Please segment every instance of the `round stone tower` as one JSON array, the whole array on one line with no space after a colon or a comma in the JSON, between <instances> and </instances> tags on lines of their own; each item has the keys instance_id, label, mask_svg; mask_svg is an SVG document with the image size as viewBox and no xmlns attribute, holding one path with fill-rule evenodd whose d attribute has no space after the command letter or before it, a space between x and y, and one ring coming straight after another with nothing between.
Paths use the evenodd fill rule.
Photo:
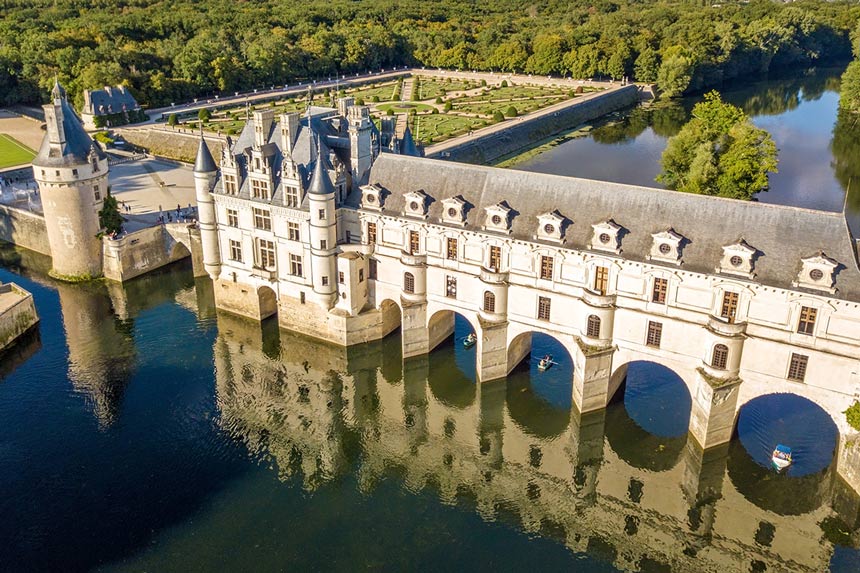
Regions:
<instances>
[{"instance_id":1,"label":"round stone tower","mask_svg":"<svg viewBox=\"0 0 860 573\"><path fill-rule=\"evenodd\" d=\"M51 94L52 102L44 107L47 131L38 154L32 162L35 178L39 187L52 259L52 274L60 279L77 280L100 276L102 272L102 242L97 236L100 230L98 214L102 207L108 184L108 163L106 154L86 133L80 120L66 98L65 90L56 82Z\"/></svg>"},{"instance_id":2,"label":"round stone tower","mask_svg":"<svg viewBox=\"0 0 860 573\"><path fill-rule=\"evenodd\" d=\"M330 309L334 305L337 292L336 271L337 248L335 200L335 189L325 165L326 159L320 152L318 146L316 163L308 191L310 215L310 234L311 266L314 297L319 305L326 309Z\"/></svg>"},{"instance_id":3,"label":"round stone tower","mask_svg":"<svg viewBox=\"0 0 860 573\"><path fill-rule=\"evenodd\" d=\"M217 280L220 274L221 266L220 254L216 224L215 209L211 192L217 173L217 167L201 133L200 140L193 173L198 207L198 220L200 229L204 268L212 280Z\"/></svg>"}]
</instances>

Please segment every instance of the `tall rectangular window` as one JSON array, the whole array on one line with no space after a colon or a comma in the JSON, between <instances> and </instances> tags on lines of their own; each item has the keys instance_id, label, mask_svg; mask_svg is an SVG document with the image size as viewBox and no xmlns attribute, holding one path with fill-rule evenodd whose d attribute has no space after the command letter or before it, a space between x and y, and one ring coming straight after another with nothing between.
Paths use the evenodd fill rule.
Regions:
<instances>
[{"instance_id":1,"label":"tall rectangular window","mask_svg":"<svg viewBox=\"0 0 860 573\"><path fill-rule=\"evenodd\" d=\"M368 260L369 266L368 265L369 274L369 278L373 280L377 280L377 274L378 270L377 265L377 260L372 258Z\"/></svg>"},{"instance_id":2,"label":"tall rectangular window","mask_svg":"<svg viewBox=\"0 0 860 573\"><path fill-rule=\"evenodd\" d=\"M449 260L458 260L458 240L455 238L447 238L447 242L446 257Z\"/></svg>"},{"instance_id":3,"label":"tall rectangular window","mask_svg":"<svg viewBox=\"0 0 860 573\"><path fill-rule=\"evenodd\" d=\"M600 266L595 267L594 286L595 291L602 295L607 293L608 288L609 271L608 267Z\"/></svg>"},{"instance_id":4,"label":"tall rectangular window","mask_svg":"<svg viewBox=\"0 0 860 573\"><path fill-rule=\"evenodd\" d=\"M368 244L375 244L377 240L377 226L375 222L367 222L367 240Z\"/></svg>"},{"instance_id":5,"label":"tall rectangular window","mask_svg":"<svg viewBox=\"0 0 860 573\"><path fill-rule=\"evenodd\" d=\"M254 199L269 200L269 186L267 181L251 179L252 196Z\"/></svg>"},{"instance_id":6,"label":"tall rectangular window","mask_svg":"<svg viewBox=\"0 0 860 573\"><path fill-rule=\"evenodd\" d=\"M318 216L319 220L324 220L326 217L326 210L324 209L319 209L318 212Z\"/></svg>"},{"instance_id":7,"label":"tall rectangular window","mask_svg":"<svg viewBox=\"0 0 860 573\"><path fill-rule=\"evenodd\" d=\"M654 281L652 293L652 302L663 304L666 302L666 298L668 285L668 280L663 278L655 278Z\"/></svg>"},{"instance_id":8,"label":"tall rectangular window","mask_svg":"<svg viewBox=\"0 0 860 573\"><path fill-rule=\"evenodd\" d=\"M276 264L275 259L275 247L274 242L263 239L258 239L258 260L261 267L268 269L274 268Z\"/></svg>"},{"instance_id":9,"label":"tall rectangular window","mask_svg":"<svg viewBox=\"0 0 860 573\"><path fill-rule=\"evenodd\" d=\"M364 281L364 269L359 269L358 272L358 282L361 283Z\"/></svg>"},{"instance_id":10,"label":"tall rectangular window","mask_svg":"<svg viewBox=\"0 0 860 573\"><path fill-rule=\"evenodd\" d=\"M501 251L500 247L496 246L490 246L489 251L489 268L497 272L500 268L501 258Z\"/></svg>"},{"instance_id":11,"label":"tall rectangular window","mask_svg":"<svg viewBox=\"0 0 860 573\"><path fill-rule=\"evenodd\" d=\"M231 227L238 227L239 223L238 218L238 211L234 209L226 209L227 219L227 225Z\"/></svg>"},{"instance_id":12,"label":"tall rectangular window","mask_svg":"<svg viewBox=\"0 0 860 573\"><path fill-rule=\"evenodd\" d=\"M303 269L302 256L300 255L290 254L290 273L292 276L296 276L300 277L303 276Z\"/></svg>"},{"instance_id":13,"label":"tall rectangular window","mask_svg":"<svg viewBox=\"0 0 860 573\"><path fill-rule=\"evenodd\" d=\"M648 323L646 341L646 345L659 348L661 343L662 331L662 323L650 321Z\"/></svg>"},{"instance_id":14,"label":"tall rectangular window","mask_svg":"<svg viewBox=\"0 0 860 573\"><path fill-rule=\"evenodd\" d=\"M734 323L736 318L737 313L739 296L738 293L732 292L725 292L723 298L720 316L725 319L730 323Z\"/></svg>"},{"instance_id":15,"label":"tall rectangular window","mask_svg":"<svg viewBox=\"0 0 860 573\"><path fill-rule=\"evenodd\" d=\"M327 250L327 240L323 239L321 240L320 241L320 250Z\"/></svg>"},{"instance_id":16,"label":"tall rectangular window","mask_svg":"<svg viewBox=\"0 0 860 573\"><path fill-rule=\"evenodd\" d=\"M224 192L228 194L237 194L237 184L235 175L223 174L223 184Z\"/></svg>"},{"instance_id":17,"label":"tall rectangular window","mask_svg":"<svg viewBox=\"0 0 860 573\"><path fill-rule=\"evenodd\" d=\"M416 231L409 231L409 254L417 254L419 251L419 233Z\"/></svg>"},{"instance_id":18,"label":"tall rectangular window","mask_svg":"<svg viewBox=\"0 0 860 573\"><path fill-rule=\"evenodd\" d=\"M553 274L554 258L549 256L541 256L540 265L540 279L550 280L553 278Z\"/></svg>"},{"instance_id":19,"label":"tall rectangular window","mask_svg":"<svg viewBox=\"0 0 860 573\"><path fill-rule=\"evenodd\" d=\"M547 297L538 297L538 309L537 318L541 320L550 320L551 300Z\"/></svg>"},{"instance_id":20,"label":"tall rectangular window","mask_svg":"<svg viewBox=\"0 0 860 573\"><path fill-rule=\"evenodd\" d=\"M285 195L286 203L287 207L295 208L299 206L299 191L297 187L291 186L287 186Z\"/></svg>"},{"instance_id":21,"label":"tall rectangular window","mask_svg":"<svg viewBox=\"0 0 860 573\"><path fill-rule=\"evenodd\" d=\"M242 262L242 247L240 241L230 240L229 239L230 259L233 261L238 262Z\"/></svg>"},{"instance_id":22,"label":"tall rectangular window","mask_svg":"<svg viewBox=\"0 0 860 573\"><path fill-rule=\"evenodd\" d=\"M288 222L287 224L288 232L288 236L289 240L296 241L300 241L300 230L298 222Z\"/></svg>"},{"instance_id":23,"label":"tall rectangular window","mask_svg":"<svg viewBox=\"0 0 860 573\"><path fill-rule=\"evenodd\" d=\"M808 356L792 353L791 356L787 379L795 381L804 381L808 362Z\"/></svg>"},{"instance_id":24,"label":"tall rectangular window","mask_svg":"<svg viewBox=\"0 0 860 573\"><path fill-rule=\"evenodd\" d=\"M457 288L457 281L456 277L450 276L446 276L446 296L450 298L456 298Z\"/></svg>"},{"instance_id":25,"label":"tall rectangular window","mask_svg":"<svg viewBox=\"0 0 860 573\"><path fill-rule=\"evenodd\" d=\"M338 280L339 284L344 284L345 280L344 272L340 271L339 273L338 271Z\"/></svg>"},{"instance_id":26,"label":"tall rectangular window","mask_svg":"<svg viewBox=\"0 0 860 573\"><path fill-rule=\"evenodd\" d=\"M814 332L815 324L817 316L817 309L803 306L801 309L797 332L806 335L812 335Z\"/></svg>"},{"instance_id":27,"label":"tall rectangular window","mask_svg":"<svg viewBox=\"0 0 860 573\"><path fill-rule=\"evenodd\" d=\"M404 291L407 293L414 293L415 284L414 275L407 271L404 275Z\"/></svg>"},{"instance_id":28,"label":"tall rectangular window","mask_svg":"<svg viewBox=\"0 0 860 573\"><path fill-rule=\"evenodd\" d=\"M268 231L271 231L271 216L269 211L263 209L253 208L254 224L255 228Z\"/></svg>"}]
</instances>

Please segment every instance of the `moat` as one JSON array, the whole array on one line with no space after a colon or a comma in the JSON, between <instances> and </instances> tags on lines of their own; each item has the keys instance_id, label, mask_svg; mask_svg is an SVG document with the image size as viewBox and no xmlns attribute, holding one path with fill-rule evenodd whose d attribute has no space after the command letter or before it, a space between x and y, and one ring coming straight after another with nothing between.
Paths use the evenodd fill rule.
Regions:
<instances>
[{"instance_id":1,"label":"moat","mask_svg":"<svg viewBox=\"0 0 860 573\"><path fill-rule=\"evenodd\" d=\"M1 570L243 570L374 569L523 569L628 570L853 571L860 568L859 500L833 472L836 430L826 414L803 399L777 394L752 402L741 410L736 439L703 455L686 435L691 398L673 372L646 361L631 366L626 386L606 411L582 416L571 406L571 360L552 338L535 336L533 358L552 353L558 364L544 373L529 359L504 381L476 385L474 353L461 347L468 323L458 317L454 337L428 356L403 362L398 332L381 341L344 350L278 330L272 321L260 325L215 312L211 283L180 264L125 284L64 285L47 278L48 259L6 247L0 250L0 282L14 281L33 293L42 319L39 331L0 359L0 538ZM841 206L842 176L819 166L846 162L821 151L830 139L794 136L806 161L795 173L808 177L792 191L776 181L763 199L834 210ZM814 76L758 95L764 100L789 102L770 110L779 118L804 111L790 123L832 133L835 110L833 81ZM609 178L638 155L640 138L660 139L657 107L639 135L607 174L577 172L573 175ZM770 451L777 440L793 444L798 462L781 476L768 470ZM574 144L596 144L614 129L630 131L611 145L627 140L638 111ZM797 161L783 157L780 177ZM633 162L629 174L651 175ZM797 202L814 186L822 191Z\"/></svg>"}]
</instances>

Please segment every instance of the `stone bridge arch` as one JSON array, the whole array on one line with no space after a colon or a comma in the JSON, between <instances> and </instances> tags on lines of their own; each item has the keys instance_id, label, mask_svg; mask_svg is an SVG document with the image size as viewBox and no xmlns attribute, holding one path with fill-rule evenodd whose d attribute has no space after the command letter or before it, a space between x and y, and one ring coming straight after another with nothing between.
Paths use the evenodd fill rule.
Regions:
<instances>
[{"instance_id":1,"label":"stone bridge arch","mask_svg":"<svg viewBox=\"0 0 860 573\"><path fill-rule=\"evenodd\" d=\"M576 362L578 345L573 335L559 333L543 327L514 323L509 323L507 337L507 373L513 371L532 351L532 333L538 333L548 336L557 342L566 352L574 371L578 368Z\"/></svg>"},{"instance_id":2,"label":"stone bridge arch","mask_svg":"<svg viewBox=\"0 0 860 573\"><path fill-rule=\"evenodd\" d=\"M203 253L199 227L194 223L167 223L162 226L165 238L165 248L171 262L190 256L192 260L192 268L194 277L207 276L203 262Z\"/></svg>"}]
</instances>

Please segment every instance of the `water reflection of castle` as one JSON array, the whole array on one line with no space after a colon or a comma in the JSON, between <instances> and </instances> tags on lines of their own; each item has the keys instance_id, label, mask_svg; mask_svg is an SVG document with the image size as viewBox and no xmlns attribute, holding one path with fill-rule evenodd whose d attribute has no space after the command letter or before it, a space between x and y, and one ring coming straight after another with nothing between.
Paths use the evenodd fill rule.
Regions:
<instances>
[{"instance_id":1,"label":"water reflection of castle","mask_svg":"<svg viewBox=\"0 0 860 573\"><path fill-rule=\"evenodd\" d=\"M470 503L485 520L513 519L527 532L555 538L573 550L597 556L624 570L666 570L689 571L769 570L818 571L827 569L834 548L827 524L850 524L844 542L857 545L857 499L831 469L794 484L795 489L780 493L744 483L744 456L728 452L730 446L702 451L690 440L681 439L659 448L649 447L648 436L627 436L632 425L622 406L584 415L541 407L533 393L502 382L476 385L464 380L452 385L444 356L401 361L398 337L359 347L334 347L273 328L268 334L257 324L219 313L215 356L218 400L223 426L255 452L274 459L283 480L298 473L309 490L357 467L360 486L370 491L376 480L396 469L409 491L432 486L444 502ZM791 496L791 506L804 508L802 515L787 515L781 495Z\"/></svg>"}]
</instances>

